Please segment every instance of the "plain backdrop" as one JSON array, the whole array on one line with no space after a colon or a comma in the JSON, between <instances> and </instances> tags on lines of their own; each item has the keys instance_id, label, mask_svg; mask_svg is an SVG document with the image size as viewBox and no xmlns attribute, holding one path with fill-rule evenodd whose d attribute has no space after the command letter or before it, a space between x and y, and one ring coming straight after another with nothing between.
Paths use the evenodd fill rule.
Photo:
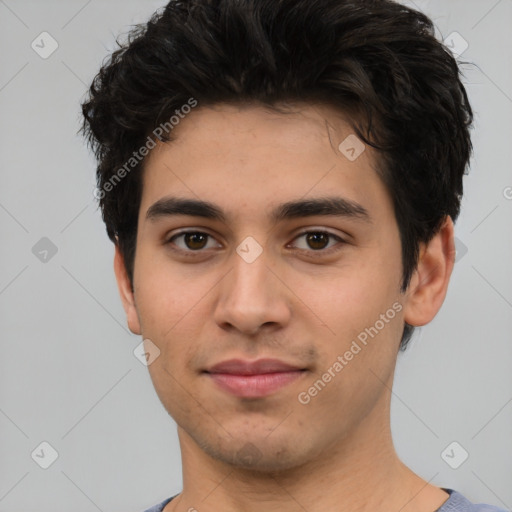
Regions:
<instances>
[{"instance_id":1,"label":"plain backdrop","mask_svg":"<svg viewBox=\"0 0 512 512\"><path fill-rule=\"evenodd\" d=\"M0 259L0 318L2 327L0 369L0 512L109 511L139 512L181 490L181 464L175 424L158 401L146 368L133 354L141 339L128 331L113 273L113 244L108 240L93 193L95 162L78 133L81 100L105 56L115 48L115 37L166 4L155 0L65 1L0 0L1 65L0 70L0 225L2 236ZM475 502L487 502L509 509L512 505L512 228L512 30L512 0L419 0L405 4L419 8L433 18L440 37L462 52L460 59L476 64L464 67L464 81L475 113L474 154L466 181L461 215L456 225L458 256L445 304L432 323L418 330L407 351L399 357L392 403L392 428L397 451L405 463L432 484L456 489ZM453 458L469 457L455 470L446 462L446 448ZM40 55L54 44L59 47L45 59ZM46 470L41 467L59 456ZM32 48L43 36L45 43Z\"/></svg>"}]
</instances>

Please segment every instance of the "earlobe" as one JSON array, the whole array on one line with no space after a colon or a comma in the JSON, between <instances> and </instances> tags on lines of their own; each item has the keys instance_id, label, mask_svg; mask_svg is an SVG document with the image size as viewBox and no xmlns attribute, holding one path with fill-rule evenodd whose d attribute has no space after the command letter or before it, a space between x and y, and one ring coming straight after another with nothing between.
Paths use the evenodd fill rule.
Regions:
<instances>
[{"instance_id":1,"label":"earlobe","mask_svg":"<svg viewBox=\"0 0 512 512\"><path fill-rule=\"evenodd\" d=\"M131 283L127 273L123 257L118 245L116 243L115 247L114 266L114 270L121 299L126 314L128 326L131 332L138 335L141 335L141 328L137 310L136 308L134 294L131 287Z\"/></svg>"},{"instance_id":2,"label":"earlobe","mask_svg":"<svg viewBox=\"0 0 512 512\"><path fill-rule=\"evenodd\" d=\"M442 226L429 243L421 245L418 265L405 295L404 320L412 326L421 326L427 324L434 318L444 301L455 260L454 228L452 218L447 216Z\"/></svg>"}]
</instances>

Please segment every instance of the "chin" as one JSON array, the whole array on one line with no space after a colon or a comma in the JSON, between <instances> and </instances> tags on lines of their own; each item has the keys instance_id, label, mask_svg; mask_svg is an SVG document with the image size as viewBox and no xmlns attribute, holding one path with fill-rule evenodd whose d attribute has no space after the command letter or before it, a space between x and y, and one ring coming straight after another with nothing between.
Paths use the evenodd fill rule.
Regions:
<instances>
[{"instance_id":1,"label":"chin","mask_svg":"<svg viewBox=\"0 0 512 512\"><path fill-rule=\"evenodd\" d=\"M287 441L283 439L272 442L264 437L257 438L251 438L222 441L218 444L205 442L201 444L201 449L214 459L234 467L244 470L261 473L274 473L299 467L307 461L308 457L306 453L297 451L297 442L292 443L288 442L296 436L289 436Z\"/></svg>"}]
</instances>

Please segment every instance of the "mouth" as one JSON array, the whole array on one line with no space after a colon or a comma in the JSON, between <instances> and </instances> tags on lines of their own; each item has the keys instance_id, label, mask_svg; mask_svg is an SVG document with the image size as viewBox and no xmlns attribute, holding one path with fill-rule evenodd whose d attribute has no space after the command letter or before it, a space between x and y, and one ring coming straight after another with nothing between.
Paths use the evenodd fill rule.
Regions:
<instances>
[{"instance_id":1,"label":"mouth","mask_svg":"<svg viewBox=\"0 0 512 512\"><path fill-rule=\"evenodd\" d=\"M238 359L235 359L219 363L204 372L219 388L235 396L245 398L263 398L274 393L300 378L306 373L307 369L298 367L275 359L262 359L255 361L246 361Z\"/></svg>"}]
</instances>

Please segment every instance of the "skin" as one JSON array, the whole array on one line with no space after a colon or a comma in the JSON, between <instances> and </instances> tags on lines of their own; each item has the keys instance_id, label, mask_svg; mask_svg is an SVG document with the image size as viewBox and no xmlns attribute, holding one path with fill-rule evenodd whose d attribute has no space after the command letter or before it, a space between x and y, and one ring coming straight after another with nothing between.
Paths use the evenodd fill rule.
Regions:
<instances>
[{"instance_id":1,"label":"skin","mask_svg":"<svg viewBox=\"0 0 512 512\"><path fill-rule=\"evenodd\" d=\"M394 449L390 428L390 398L397 355L404 322L417 326L431 322L444 301L455 258L453 224L449 216L429 245L421 245L420 259L406 294L400 292L402 273L400 237L389 193L375 171L378 156L369 146L353 163L336 148L352 131L340 113L324 105L303 104L286 114L270 112L258 105L197 107L172 131L176 141L156 145L145 164L132 290L120 251L116 248L114 268L130 331L156 344L161 353L148 368L159 399L177 424L183 464L183 492L165 507L165 511L260 511L262 501L267 511L322 511L326 510L432 512L448 499L447 493L423 480L400 461ZM266 398L241 399L218 388L202 370L230 358L253 359L273 357L308 370L299 378ZM326 216L271 222L267 214L275 205L289 200L338 195L362 204L371 215L371 224L352 218ZM350 347L356 336L374 323L396 303L402 308L307 405L299 402L298 394L309 389ZM210 201L226 212L226 223L187 215L146 220L146 211L158 200L168 195ZM248 235L258 241L264 252L249 264L235 250ZM165 243L183 227L211 235L206 241L174 239L174 246ZM346 241L342 244L332 237L310 245L306 236L297 236L306 229L328 231ZM242 455L252 448L253 461ZM331 246L341 249L326 255ZM186 250L196 258L185 258Z\"/></svg>"}]
</instances>

